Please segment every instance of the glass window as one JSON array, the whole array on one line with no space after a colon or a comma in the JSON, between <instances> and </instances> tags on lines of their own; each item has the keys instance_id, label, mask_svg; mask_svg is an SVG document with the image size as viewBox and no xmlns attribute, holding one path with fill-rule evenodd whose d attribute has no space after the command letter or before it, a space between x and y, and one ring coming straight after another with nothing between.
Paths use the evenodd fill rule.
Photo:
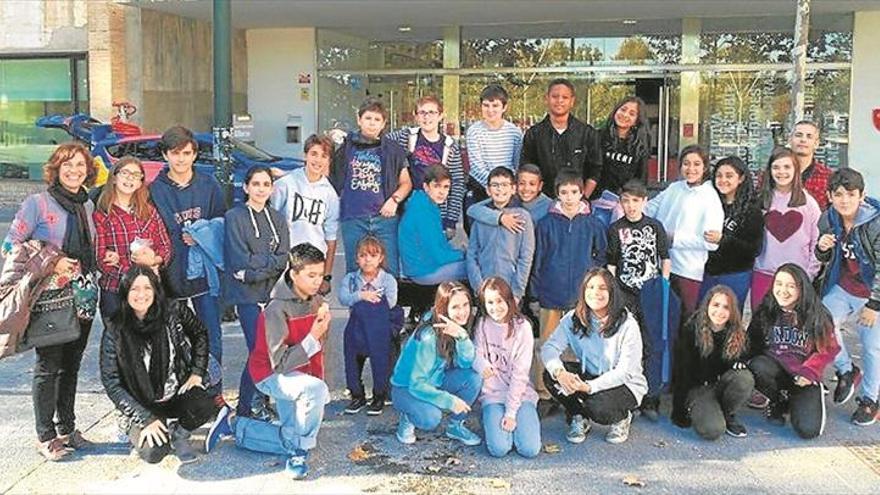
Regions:
<instances>
[{"instance_id":1,"label":"glass window","mask_svg":"<svg viewBox=\"0 0 880 495\"><path fill-rule=\"evenodd\" d=\"M57 58L14 58L0 59L0 163L29 169L30 177L37 180L41 177L40 167L48 158L57 143L69 141L71 137L65 132L57 129L45 129L36 127L35 122L38 117L55 113L71 114L78 109L77 99L82 110L87 111L87 75L79 76L79 68L85 66L83 57L61 57Z\"/></svg>"},{"instance_id":2,"label":"glass window","mask_svg":"<svg viewBox=\"0 0 880 495\"><path fill-rule=\"evenodd\" d=\"M441 68L443 64L443 41L432 32L419 33L420 38L402 39L387 39L389 32L373 33L365 31L346 31L319 29L317 34L318 46L318 68L324 70L370 70L393 69L420 69Z\"/></svg>"}]
</instances>

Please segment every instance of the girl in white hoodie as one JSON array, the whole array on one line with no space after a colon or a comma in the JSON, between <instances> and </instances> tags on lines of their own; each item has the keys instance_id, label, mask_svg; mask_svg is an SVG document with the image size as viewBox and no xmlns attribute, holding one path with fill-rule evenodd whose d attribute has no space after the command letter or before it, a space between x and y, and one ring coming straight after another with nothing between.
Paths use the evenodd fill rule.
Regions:
<instances>
[{"instance_id":1,"label":"girl in white hoodie","mask_svg":"<svg viewBox=\"0 0 880 495\"><path fill-rule=\"evenodd\" d=\"M718 245L708 240L718 238L723 230L724 210L718 195L709 181L710 171L707 153L699 145L691 145L684 148L679 155L680 173L682 179L671 184L647 204L645 214L661 222L666 229L670 246L669 253L672 264L671 286L680 297L684 307L683 319L693 313L696 308L708 253L717 249Z\"/></svg>"}]
</instances>

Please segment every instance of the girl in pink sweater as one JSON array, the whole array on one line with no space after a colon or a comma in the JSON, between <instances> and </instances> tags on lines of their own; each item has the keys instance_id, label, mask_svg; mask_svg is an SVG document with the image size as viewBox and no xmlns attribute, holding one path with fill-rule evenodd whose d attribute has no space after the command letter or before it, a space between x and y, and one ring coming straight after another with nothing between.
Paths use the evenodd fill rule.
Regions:
<instances>
[{"instance_id":1,"label":"girl in pink sweater","mask_svg":"<svg viewBox=\"0 0 880 495\"><path fill-rule=\"evenodd\" d=\"M769 289L775 272L783 264L789 262L796 264L805 270L812 280L818 272L820 265L815 256L814 251L819 236L818 223L821 211L816 201L804 190L801 177L801 171L794 153L786 148L776 148L772 153L765 171L761 191L761 198L765 221L763 247L761 253L755 262L751 288L751 305L753 312Z\"/></svg>"},{"instance_id":2,"label":"girl in pink sweater","mask_svg":"<svg viewBox=\"0 0 880 495\"><path fill-rule=\"evenodd\" d=\"M485 313L476 324L475 337L476 357L472 367L483 376L481 396L483 427L489 453L495 457L504 457L514 446L521 457L534 458L541 450L540 424L536 406L538 397L529 379L534 347L534 339L530 323L518 310L511 288L503 278L491 277L483 281L479 291L481 302Z\"/></svg>"}]
</instances>

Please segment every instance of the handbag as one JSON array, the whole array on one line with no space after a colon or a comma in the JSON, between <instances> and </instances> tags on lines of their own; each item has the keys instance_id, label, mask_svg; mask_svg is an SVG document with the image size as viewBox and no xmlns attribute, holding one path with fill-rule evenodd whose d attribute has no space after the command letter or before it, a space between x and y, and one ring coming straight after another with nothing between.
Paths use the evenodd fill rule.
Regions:
<instances>
[{"instance_id":1,"label":"handbag","mask_svg":"<svg viewBox=\"0 0 880 495\"><path fill-rule=\"evenodd\" d=\"M32 308L30 319L23 338L18 347L19 352L32 348L59 345L74 341L80 337L80 327L74 303L74 293L72 285L69 283L59 289L44 289Z\"/></svg>"}]
</instances>

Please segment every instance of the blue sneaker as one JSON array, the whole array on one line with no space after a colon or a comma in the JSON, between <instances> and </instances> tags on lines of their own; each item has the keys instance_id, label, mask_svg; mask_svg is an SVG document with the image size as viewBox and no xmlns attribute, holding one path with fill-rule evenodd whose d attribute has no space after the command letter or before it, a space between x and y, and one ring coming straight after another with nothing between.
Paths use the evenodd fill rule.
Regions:
<instances>
[{"instance_id":1,"label":"blue sneaker","mask_svg":"<svg viewBox=\"0 0 880 495\"><path fill-rule=\"evenodd\" d=\"M468 446L476 446L481 444L481 438L466 427L463 420L450 420L447 426L445 435L449 438L457 440Z\"/></svg>"},{"instance_id":2,"label":"blue sneaker","mask_svg":"<svg viewBox=\"0 0 880 495\"><path fill-rule=\"evenodd\" d=\"M209 430L205 440L205 453L209 453L219 443L222 438L234 435L230 421L230 414L231 410L228 406L224 405L220 410L217 415Z\"/></svg>"},{"instance_id":3,"label":"blue sneaker","mask_svg":"<svg viewBox=\"0 0 880 495\"><path fill-rule=\"evenodd\" d=\"M416 439L415 432L415 427L404 413L399 413L399 421L396 434L397 439L403 444L407 444L407 445L415 443Z\"/></svg>"},{"instance_id":4,"label":"blue sneaker","mask_svg":"<svg viewBox=\"0 0 880 495\"><path fill-rule=\"evenodd\" d=\"M303 450L298 450L296 454L286 460L285 471L292 479L297 480L304 479L308 474L308 467L306 461L307 460L308 452Z\"/></svg>"}]
</instances>

